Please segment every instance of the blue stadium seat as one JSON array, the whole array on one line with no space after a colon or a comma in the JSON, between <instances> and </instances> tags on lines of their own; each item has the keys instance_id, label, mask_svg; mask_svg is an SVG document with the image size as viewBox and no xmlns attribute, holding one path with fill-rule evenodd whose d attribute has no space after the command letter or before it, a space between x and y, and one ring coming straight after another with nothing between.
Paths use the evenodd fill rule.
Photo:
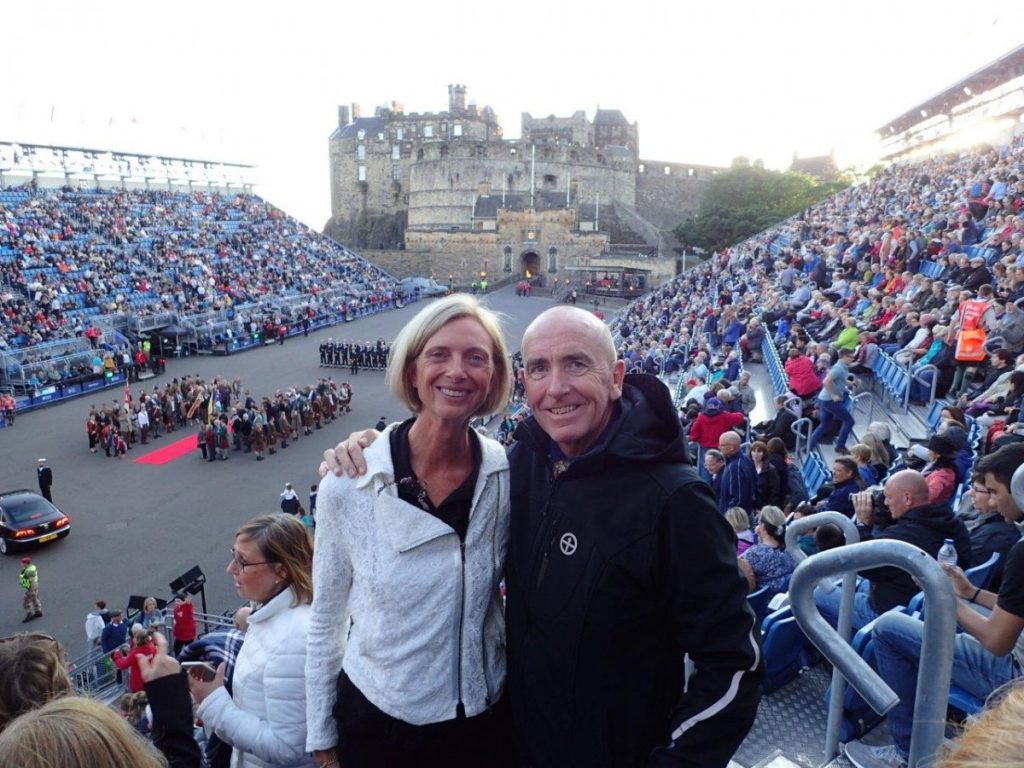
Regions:
<instances>
[{"instance_id":1,"label":"blue stadium seat","mask_svg":"<svg viewBox=\"0 0 1024 768\"><path fill-rule=\"evenodd\" d=\"M990 583L994 573L996 565L1000 559L1000 553L994 552L986 562L978 565L966 570L964 574L976 588L987 589Z\"/></svg>"},{"instance_id":2,"label":"blue stadium seat","mask_svg":"<svg viewBox=\"0 0 1024 768\"><path fill-rule=\"evenodd\" d=\"M771 598L775 593L769 591L768 587L762 587L762 588L747 595L747 599L748 603L754 612L758 626L760 626L767 612L768 604Z\"/></svg>"}]
</instances>

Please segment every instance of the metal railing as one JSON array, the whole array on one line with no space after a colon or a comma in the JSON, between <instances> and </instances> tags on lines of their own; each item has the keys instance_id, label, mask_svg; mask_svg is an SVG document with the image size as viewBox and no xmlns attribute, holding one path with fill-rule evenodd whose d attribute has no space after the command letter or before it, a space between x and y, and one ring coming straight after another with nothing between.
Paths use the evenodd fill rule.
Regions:
<instances>
[{"instance_id":1,"label":"metal railing","mask_svg":"<svg viewBox=\"0 0 1024 768\"><path fill-rule=\"evenodd\" d=\"M794 456L801 461L809 452L809 448L810 438L814 428L813 421L809 418L804 417L796 420L790 427L791 432L795 435L794 452Z\"/></svg>"},{"instance_id":2,"label":"metal railing","mask_svg":"<svg viewBox=\"0 0 1024 768\"><path fill-rule=\"evenodd\" d=\"M787 552L799 564L809 557L799 546L798 539L802 532L828 524L838 525L842 530L847 544L859 543L859 534L853 521L845 515L832 511L825 511L794 520L787 524L785 535ZM833 671L826 730L826 752L831 756L837 747L842 718L845 681L838 667L834 667ZM849 571L842 575L840 608L837 627L839 638L848 643L851 636L853 606L855 597L857 578L856 572Z\"/></svg>"},{"instance_id":3,"label":"metal railing","mask_svg":"<svg viewBox=\"0 0 1024 768\"><path fill-rule=\"evenodd\" d=\"M915 546L897 540L880 540L838 547L803 560L794 571L790 584L790 600L797 623L808 638L877 713L885 715L898 701L898 697L879 675L854 651L847 640L852 616L853 592L848 592L858 570L890 565L910 573L923 588L929 609L925 614L909 760L909 766L928 766L943 741L956 627L956 599L949 580L935 559ZM843 592L837 630L833 629L818 612L813 593L818 581L838 575L844 576ZM838 720L836 703L841 701L842 691L833 686L825 750L827 761L838 753ZM814 521L815 515L796 522Z\"/></svg>"},{"instance_id":4,"label":"metal railing","mask_svg":"<svg viewBox=\"0 0 1024 768\"><path fill-rule=\"evenodd\" d=\"M927 364L916 370L911 369L912 380L925 387L929 388L929 394L927 401L929 406L934 402L938 383L939 373L938 369L935 365ZM931 378L930 382L921 376L927 372L931 372Z\"/></svg>"}]
</instances>

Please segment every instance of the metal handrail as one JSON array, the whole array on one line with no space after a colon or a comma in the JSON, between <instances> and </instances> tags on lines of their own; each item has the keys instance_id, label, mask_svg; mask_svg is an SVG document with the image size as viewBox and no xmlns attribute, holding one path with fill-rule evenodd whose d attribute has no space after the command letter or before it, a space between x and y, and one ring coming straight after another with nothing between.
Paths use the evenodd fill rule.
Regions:
<instances>
[{"instance_id":1,"label":"metal handrail","mask_svg":"<svg viewBox=\"0 0 1024 768\"><path fill-rule=\"evenodd\" d=\"M785 541L787 551L798 564L809 557L798 547L798 538L803 531L819 527L828 524L835 524L842 529L848 543L859 543L859 534L856 527L851 518L841 513L833 511L825 511L792 520L786 524Z\"/></svg>"},{"instance_id":2,"label":"metal handrail","mask_svg":"<svg viewBox=\"0 0 1024 768\"><path fill-rule=\"evenodd\" d=\"M869 425L873 419L874 404L875 400L873 394L869 391L865 391L854 395L851 399L850 413L855 417L858 404L867 399L871 405L867 408L868 420Z\"/></svg>"},{"instance_id":3,"label":"metal handrail","mask_svg":"<svg viewBox=\"0 0 1024 768\"><path fill-rule=\"evenodd\" d=\"M802 417L803 409L803 398L791 392L786 391L787 398L782 406L791 411L798 419Z\"/></svg>"},{"instance_id":4,"label":"metal handrail","mask_svg":"<svg viewBox=\"0 0 1024 768\"><path fill-rule=\"evenodd\" d=\"M787 551L798 565L809 557L799 546L798 537L803 531L829 524L838 525L842 530L847 544L859 543L859 534L855 525L849 517L838 512L825 511L790 521L786 526L785 538ZM841 726L846 682L838 667L833 667L826 733L826 750L831 749L833 744L837 745ZM857 577L856 572L850 571L843 574L842 579L840 605L836 632L845 643L851 638L853 607L855 598Z\"/></svg>"},{"instance_id":5,"label":"metal handrail","mask_svg":"<svg viewBox=\"0 0 1024 768\"><path fill-rule=\"evenodd\" d=\"M1024 509L1024 464L1016 469L1011 479L1010 487L1011 493L1015 502L1019 508Z\"/></svg>"},{"instance_id":6,"label":"metal handrail","mask_svg":"<svg viewBox=\"0 0 1024 768\"><path fill-rule=\"evenodd\" d=\"M795 420L790 428L793 433L796 437L794 448L794 454L800 459L809 452L809 443L813 428L813 423L811 419L806 417Z\"/></svg>"},{"instance_id":7,"label":"metal handrail","mask_svg":"<svg viewBox=\"0 0 1024 768\"><path fill-rule=\"evenodd\" d=\"M884 714L899 701L892 690L881 678L820 615L815 604L813 590L820 580L840 574L851 575L860 570L882 566L892 566L908 572L921 584L929 608L925 614L909 760L911 766L925 766L936 753L943 740L956 629L956 600L950 581L934 558L915 546L897 540L880 540L838 547L808 558L797 566L790 583L790 600L797 623L805 634L877 713ZM826 740L826 758L830 759L838 753L838 731L829 731Z\"/></svg>"},{"instance_id":8,"label":"metal handrail","mask_svg":"<svg viewBox=\"0 0 1024 768\"><path fill-rule=\"evenodd\" d=\"M937 366L931 364L927 364L916 370L911 370L912 379L925 386L929 386L929 382L921 377L924 372L931 371L932 375L930 385L930 393L927 401L929 404L934 402L938 381L939 372Z\"/></svg>"}]
</instances>

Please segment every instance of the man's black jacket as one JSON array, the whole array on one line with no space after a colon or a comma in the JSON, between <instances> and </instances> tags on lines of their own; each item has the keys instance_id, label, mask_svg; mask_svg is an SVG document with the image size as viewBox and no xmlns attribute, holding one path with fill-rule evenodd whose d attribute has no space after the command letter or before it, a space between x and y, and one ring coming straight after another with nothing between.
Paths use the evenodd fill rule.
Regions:
<instances>
[{"instance_id":1,"label":"man's black jacket","mask_svg":"<svg viewBox=\"0 0 1024 768\"><path fill-rule=\"evenodd\" d=\"M858 525L862 540L894 539L907 542L918 547L934 558L946 538L952 539L958 555L958 565L965 569L972 565L971 541L964 523L952 513L948 504L930 504L909 509L894 523L882 529L876 528L872 531ZM898 605L907 605L910 599L920 591L907 571L891 566L886 566L863 571L862 575L870 581L870 605L876 613L881 614Z\"/></svg>"},{"instance_id":2,"label":"man's black jacket","mask_svg":"<svg viewBox=\"0 0 1024 768\"><path fill-rule=\"evenodd\" d=\"M738 571L734 541L708 487L688 464L685 442L666 387L653 376L627 376L617 418L600 443L554 477L547 436L531 418L516 431L518 442L511 452L511 530L508 561L509 694L525 764L534 768L591 768L637 766L725 766L755 718L762 672L757 628L746 601L747 588ZM687 652L698 669L683 694L684 659Z\"/></svg>"}]
</instances>

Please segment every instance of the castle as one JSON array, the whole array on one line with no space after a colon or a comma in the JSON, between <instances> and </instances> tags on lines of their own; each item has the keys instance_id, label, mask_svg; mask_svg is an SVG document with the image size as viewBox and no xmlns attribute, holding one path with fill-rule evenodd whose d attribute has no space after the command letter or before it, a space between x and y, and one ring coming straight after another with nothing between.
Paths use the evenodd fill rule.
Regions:
<instances>
[{"instance_id":1,"label":"castle","mask_svg":"<svg viewBox=\"0 0 1024 768\"><path fill-rule=\"evenodd\" d=\"M505 140L498 117L490 107L467 102L465 85L448 85L448 111L433 113L407 113L397 101L376 109L372 117L363 117L359 105L338 108L338 125L330 138L332 217L324 231L361 251L396 275L424 274L463 285L475 280L530 277L544 281L572 269L640 257L666 276L675 270L671 258L675 241L670 231L699 204L705 185L720 168L640 159L639 129L618 110L598 108L592 121L580 110L568 117L522 115L520 140Z\"/></svg>"}]
</instances>

